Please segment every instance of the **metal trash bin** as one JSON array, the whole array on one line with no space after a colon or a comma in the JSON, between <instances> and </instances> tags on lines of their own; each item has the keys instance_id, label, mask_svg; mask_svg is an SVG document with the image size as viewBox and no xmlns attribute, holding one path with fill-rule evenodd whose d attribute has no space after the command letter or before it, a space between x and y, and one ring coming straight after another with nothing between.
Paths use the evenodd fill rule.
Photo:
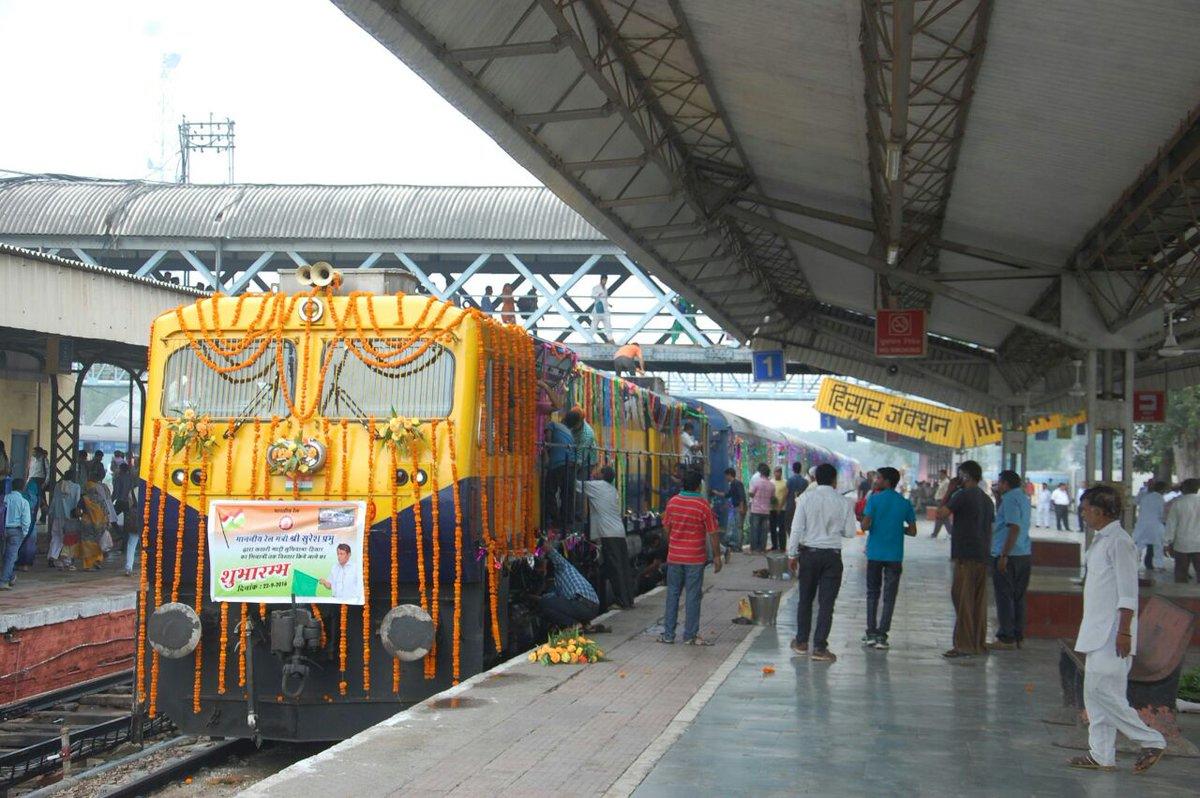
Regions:
<instances>
[{"instance_id":1,"label":"metal trash bin","mask_svg":"<svg viewBox=\"0 0 1200 798\"><path fill-rule=\"evenodd\" d=\"M787 566L788 562L788 558L784 555L778 554L768 554L766 556L769 575L770 579L783 579L788 572Z\"/></svg>"},{"instance_id":2,"label":"metal trash bin","mask_svg":"<svg viewBox=\"0 0 1200 798\"><path fill-rule=\"evenodd\" d=\"M753 623L762 626L775 626L777 614L782 594L781 591L767 590L753 592L748 596L750 603Z\"/></svg>"}]
</instances>

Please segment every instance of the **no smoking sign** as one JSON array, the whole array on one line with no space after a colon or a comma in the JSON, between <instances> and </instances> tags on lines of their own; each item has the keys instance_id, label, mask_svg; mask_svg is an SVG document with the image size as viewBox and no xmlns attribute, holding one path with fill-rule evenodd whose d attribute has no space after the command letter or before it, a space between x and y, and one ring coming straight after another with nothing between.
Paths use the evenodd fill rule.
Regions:
<instances>
[{"instance_id":1,"label":"no smoking sign","mask_svg":"<svg viewBox=\"0 0 1200 798\"><path fill-rule=\"evenodd\" d=\"M875 352L878 357L922 357L926 355L926 311L923 309L877 310L876 323Z\"/></svg>"}]
</instances>

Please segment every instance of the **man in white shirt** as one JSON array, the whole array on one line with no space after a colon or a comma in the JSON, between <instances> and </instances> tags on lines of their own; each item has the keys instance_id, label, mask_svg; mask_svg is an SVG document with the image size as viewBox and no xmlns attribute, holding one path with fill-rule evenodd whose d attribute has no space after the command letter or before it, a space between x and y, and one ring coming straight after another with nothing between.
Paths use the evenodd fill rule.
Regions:
<instances>
[{"instance_id":1,"label":"man in white shirt","mask_svg":"<svg viewBox=\"0 0 1200 798\"><path fill-rule=\"evenodd\" d=\"M1136 616L1138 607L1137 556L1131 536L1121 526L1122 500L1116 489L1101 485L1086 491L1082 501L1085 523L1096 532L1095 541L1088 551L1082 622L1076 639L1075 650L1085 654L1084 704L1089 720L1089 754L1068 760L1072 767L1110 771L1115 770L1116 736L1118 730L1142 748L1134 766L1135 774L1149 770L1161 757L1166 744L1163 735L1146 725L1129 703L1126 694L1128 676L1137 644Z\"/></svg>"},{"instance_id":2,"label":"man in white shirt","mask_svg":"<svg viewBox=\"0 0 1200 798\"><path fill-rule=\"evenodd\" d=\"M603 333L607 333L609 339L613 338L609 301L609 296L607 292L607 275L601 275L598 283L592 290L593 303L592 308L592 325L594 330L601 334L601 339L606 340Z\"/></svg>"},{"instance_id":3,"label":"man in white shirt","mask_svg":"<svg viewBox=\"0 0 1200 798\"><path fill-rule=\"evenodd\" d=\"M1181 495L1169 505L1165 534L1163 540L1166 553L1174 558L1174 582L1186 584L1189 580L1189 569L1194 569L1200 582L1200 494L1200 479L1191 478L1184 481L1181 486Z\"/></svg>"},{"instance_id":4,"label":"man in white shirt","mask_svg":"<svg viewBox=\"0 0 1200 798\"><path fill-rule=\"evenodd\" d=\"M1060 483L1054 490L1051 495L1051 501L1055 513L1056 531L1070 531L1069 520L1069 508L1071 503L1071 499L1065 483Z\"/></svg>"},{"instance_id":5,"label":"man in white shirt","mask_svg":"<svg viewBox=\"0 0 1200 798\"><path fill-rule=\"evenodd\" d=\"M345 599L354 604L363 604L364 594L362 582L362 566L350 566L351 549L348 544L342 543L337 546L336 556L338 561L332 567L328 578L319 580L320 584L331 590L334 598Z\"/></svg>"},{"instance_id":6,"label":"man in white shirt","mask_svg":"<svg viewBox=\"0 0 1200 798\"><path fill-rule=\"evenodd\" d=\"M836 491L837 469L828 463L815 467L816 487L807 489L797 500L787 544L790 571L798 578L797 633L790 646L796 655L808 655L814 597L820 600L816 627L812 637L813 648L811 658L816 661L835 662L837 658L828 648L828 638L831 628L835 602L840 589L843 571L841 556L842 539L855 537L857 526L851 501Z\"/></svg>"},{"instance_id":7,"label":"man in white shirt","mask_svg":"<svg viewBox=\"0 0 1200 798\"><path fill-rule=\"evenodd\" d=\"M632 579L625 527L620 508L620 497L614 485L615 471L611 466L603 466L593 473L591 479L577 482L577 490L585 495L588 503L590 538L594 541L599 540L605 574L614 591L617 604L625 609L633 608Z\"/></svg>"}]
</instances>

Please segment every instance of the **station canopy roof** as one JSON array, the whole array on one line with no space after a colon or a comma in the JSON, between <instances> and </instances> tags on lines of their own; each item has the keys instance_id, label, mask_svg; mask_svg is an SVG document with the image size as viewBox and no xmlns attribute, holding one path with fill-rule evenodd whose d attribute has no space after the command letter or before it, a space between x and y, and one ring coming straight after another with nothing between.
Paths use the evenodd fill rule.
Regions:
<instances>
[{"instance_id":1,"label":"station canopy roof","mask_svg":"<svg viewBox=\"0 0 1200 798\"><path fill-rule=\"evenodd\" d=\"M1200 236L1200 61L1194 48L1200 5L1186 0L1009 0L821 0L730 3L723 0L334 0L352 19L412 68L581 215L740 337L781 344L810 364L964 407L1067 402L1076 359L1087 349L1138 349L1138 381L1200 382L1195 355L1161 358L1165 300L1173 304L1183 347L1200 331L1197 241ZM878 307L926 307L935 337L925 360L881 361L873 354L871 320Z\"/></svg>"}]
</instances>

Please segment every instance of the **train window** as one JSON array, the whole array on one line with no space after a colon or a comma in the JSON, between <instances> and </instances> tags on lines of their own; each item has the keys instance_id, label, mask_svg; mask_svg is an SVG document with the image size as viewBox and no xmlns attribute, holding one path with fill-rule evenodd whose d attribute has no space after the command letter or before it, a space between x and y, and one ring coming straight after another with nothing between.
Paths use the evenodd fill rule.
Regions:
<instances>
[{"instance_id":1,"label":"train window","mask_svg":"<svg viewBox=\"0 0 1200 798\"><path fill-rule=\"evenodd\" d=\"M432 344L417 354L425 342L412 342L402 352L416 357L410 362L396 369L381 369L365 363L340 340L329 345L335 347L322 390L320 411L323 416L337 418L389 418L393 412L403 416L422 418L440 418L450 415L453 404L455 360L451 352L440 344ZM396 339L370 339L370 346L379 351L393 350L404 342Z\"/></svg>"},{"instance_id":2,"label":"train window","mask_svg":"<svg viewBox=\"0 0 1200 798\"><path fill-rule=\"evenodd\" d=\"M179 416L186 408L214 418L269 418L273 415L287 416L287 409L279 381L275 342L270 342L255 363L245 369L224 373L212 370L190 345L182 347L168 357L164 375L161 411L164 416ZM283 356L289 392L293 391L295 382L295 351L292 342L283 342ZM206 359L219 365L238 362L248 357L245 352L227 359L204 341L200 345ZM231 348L235 342L229 341L221 344Z\"/></svg>"}]
</instances>

